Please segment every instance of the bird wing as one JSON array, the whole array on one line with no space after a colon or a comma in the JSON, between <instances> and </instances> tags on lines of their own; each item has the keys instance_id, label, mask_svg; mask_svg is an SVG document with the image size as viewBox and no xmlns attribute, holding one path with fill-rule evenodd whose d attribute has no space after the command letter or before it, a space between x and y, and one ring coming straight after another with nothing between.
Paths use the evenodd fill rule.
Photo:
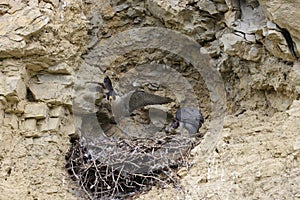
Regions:
<instances>
[{"instance_id":1,"label":"bird wing","mask_svg":"<svg viewBox=\"0 0 300 200\"><path fill-rule=\"evenodd\" d=\"M149 93L147 93L143 91L136 91L132 93L129 100L129 113L133 112L135 110L143 107L149 105L153 105L171 103L169 102L173 101L171 98L165 97L160 96Z\"/></svg>"}]
</instances>

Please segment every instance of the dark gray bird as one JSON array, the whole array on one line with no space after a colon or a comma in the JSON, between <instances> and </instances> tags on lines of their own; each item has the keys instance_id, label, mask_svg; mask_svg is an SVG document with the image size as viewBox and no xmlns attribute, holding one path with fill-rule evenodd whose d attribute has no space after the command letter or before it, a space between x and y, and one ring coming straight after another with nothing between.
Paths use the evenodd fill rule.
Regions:
<instances>
[{"instance_id":1,"label":"dark gray bird","mask_svg":"<svg viewBox=\"0 0 300 200\"><path fill-rule=\"evenodd\" d=\"M185 108L185 107L177 110L175 118L171 126L172 126L173 129L182 129L184 128L188 130L189 134L194 134L198 132L204 122L203 116L199 110L194 108Z\"/></svg>"},{"instance_id":2,"label":"dark gray bird","mask_svg":"<svg viewBox=\"0 0 300 200\"><path fill-rule=\"evenodd\" d=\"M171 103L172 99L167 97L163 97L156 95L144 92L145 91L134 90L127 93L122 96L118 96L114 90L112 84L111 79L110 81L109 77L105 77L104 82L105 86L108 91L107 93L107 97L111 104L112 112L116 121L119 121L122 117L126 117L130 115L134 110L141 108L148 105L153 105Z\"/></svg>"}]
</instances>

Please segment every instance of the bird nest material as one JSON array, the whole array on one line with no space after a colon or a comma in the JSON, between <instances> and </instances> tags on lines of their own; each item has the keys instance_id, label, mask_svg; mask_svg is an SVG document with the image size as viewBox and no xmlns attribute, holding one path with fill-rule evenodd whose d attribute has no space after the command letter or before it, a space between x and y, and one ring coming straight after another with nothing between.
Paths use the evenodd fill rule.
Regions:
<instances>
[{"instance_id":1,"label":"bird nest material","mask_svg":"<svg viewBox=\"0 0 300 200\"><path fill-rule=\"evenodd\" d=\"M175 171L179 167L188 164L187 157L192 147L197 143L195 139L187 136L174 135L170 135L162 138L137 138L113 140L108 138L100 140L92 144L86 142L78 137L71 139L71 147L66 156L66 168L72 179L78 183L81 191L90 199L124 199L148 190L155 185L160 187L164 187L169 184L177 185L177 179Z\"/></svg>"}]
</instances>

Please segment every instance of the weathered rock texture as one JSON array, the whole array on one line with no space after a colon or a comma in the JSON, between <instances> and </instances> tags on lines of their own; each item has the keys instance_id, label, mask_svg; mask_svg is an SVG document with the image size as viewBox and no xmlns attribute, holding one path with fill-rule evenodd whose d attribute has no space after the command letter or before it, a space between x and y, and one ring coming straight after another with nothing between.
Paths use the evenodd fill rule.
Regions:
<instances>
[{"instance_id":1,"label":"weathered rock texture","mask_svg":"<svg viewBox=\"0 0 300 200\"><path fill-rule=\"evenodd\" d=\"M74 78L73 74L81 55L85 48L87 35L86 27L87 23L80 1L11 1L7 0L0 3L1 10L0 15L1 25L0 32L0 70L0 82L1 87L0 91L1 105L0 122L1 126L0 143L1 149L0 162L1 174L0 199L77 199L70 191L69 181L64 170L64 155L68 148L69 139L68 135L75 133L74 125L70 114L72 103Z\"/></svg>"},{"instance_id":2,"label":"weathered rock texture","mask_svg":"<svg viewBox=\"0 0 300 200\"><path fill-rule=\"evenodd\" d=\"M151 63L162 64L176 70L190 83L206 121L201 132L205 133L211 119L211 108L209 92L202 77L187 60L163 49L135 49L118 56L101 58L97 53L101 45L117 34L134 28L149 27L166 28L177 31L192 38L202 46L199 51L208 53L211 58L210 62L222 74L227 96L227 115L221 135L213 152L208 153L207 159L202 159L199 148L193 149L192 166L187 172L184 168L179 171L181 190L173 188L161 189L155 188L147 194L141 195L139 199L173 199L177 197L189 199L243 199L295 199L300 198L300 153L299 101L300 93L300 65L298 59L300 43L299 3L293 1L281 0L185 0L181 1L173 0L117 1L109 0L91 1L71 0L23 1L5 0L0 2L0 149L0 199L78 199L75 190L76 186L68 177L64 168L64 156L69 147L69 136L74 134L81 126L82 121L95 114L101 101L104 97L101 83L106 73L116 80L141 65ZM185 88L178 87L172 91L163 91L154 85L149 85L150 79L139 83L145 89L153 88L158 94L165 92L171 96L179 92L179 99L183 100L186 96L182 92ZM133 34L129 37L123 38L120 44L130 45L133 38L137 36ZM161 72L155 71L151 76L159 76ZM166 79L175 79L170 74ZM122 92L122 86L117 87Z\"/></svg>"},{"instance_id":3,"label":"weathered rock texture","mask_svg":"<svg viewBox=\"0 0 300 200\"><path fill-rule=\"evenodd\" d=\"M279 199L284 198L291 199L295 199L299 198L299 186L296 184L299 180L299 131L300 127L298 122L299 118L296 113L299 108L299 101L296 101L288 112L279 112L270 117L262 117L260 113L249 111L237 117L230 117L226 118L221 140L220 140L214 153L210 155L209 159L203 161L197 152L196 147L194 157L195 164L188 172L184 174L181 183L183 190L174 190L173 188L162 190L156 188L138 199L150 199L159 196L160 199L186 198L191 199L238 199L242 198L253 199Z\"/></svg>"}]
</instances>

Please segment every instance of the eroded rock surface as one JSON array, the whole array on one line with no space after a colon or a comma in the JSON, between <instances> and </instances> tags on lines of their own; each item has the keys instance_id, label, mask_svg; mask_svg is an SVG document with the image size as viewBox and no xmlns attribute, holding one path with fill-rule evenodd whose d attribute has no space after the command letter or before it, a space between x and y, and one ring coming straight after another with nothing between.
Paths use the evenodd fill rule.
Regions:
<instances>
[{"instance_id":1,"label":"eroded rock surface","mask_svg":"<svg viewBox=\"0 0 300 200\"><path fill-rule=\"evenodd\" d=\"M75 1L8 1L0 2L0 18L1 22L0 29L0 58L0 86L1 112L0 116L1 132L0 136L1 150L0 162L1 166L1 195L0 199L16 199L20 198L31 199L60 199L64 198L77 199L72 192L68 192L68 180L64 169L64 155L68 148L69 134L75 134L74 124L70 114L70 108L72 104L74 77L69 75L73 74L84 48L87 34L85 27L87 23L82 12L82 5Z\"/></svg>"},{"instance_id":2,"label":"eroded rock surface","mask_svg":"<svg viewBox=\"0 0 300 200\"><path fill-rule=\"evenodd\" d=\"M247 112L237 117L228 116L225 121L225 126L223 130L222 137L214 152L206 161L202 160L198 153L199 149L194 149L194 166L187 172L183 173L184 169L178 174L183 176L180 182L182 186L182 190L177 190L172 188L164 189L155 188L147 194L140 197L139 199L149 199L158 197L162 199L184 198L197 199L213 199L217 198L224 199L228 198L232 199L236 199L242 196L261 199L270 198L289 198L291 199L299 197L299 186L295 183L299 181L299 145L299 135L298 131L300 127L298 121L300 117L282 112L277 113L272 117L262 117L261 113L253 112ZM295 102L292 111L299 104ZM292 112L289 109L288 113Z\"/></svg>"}]
</instances>

